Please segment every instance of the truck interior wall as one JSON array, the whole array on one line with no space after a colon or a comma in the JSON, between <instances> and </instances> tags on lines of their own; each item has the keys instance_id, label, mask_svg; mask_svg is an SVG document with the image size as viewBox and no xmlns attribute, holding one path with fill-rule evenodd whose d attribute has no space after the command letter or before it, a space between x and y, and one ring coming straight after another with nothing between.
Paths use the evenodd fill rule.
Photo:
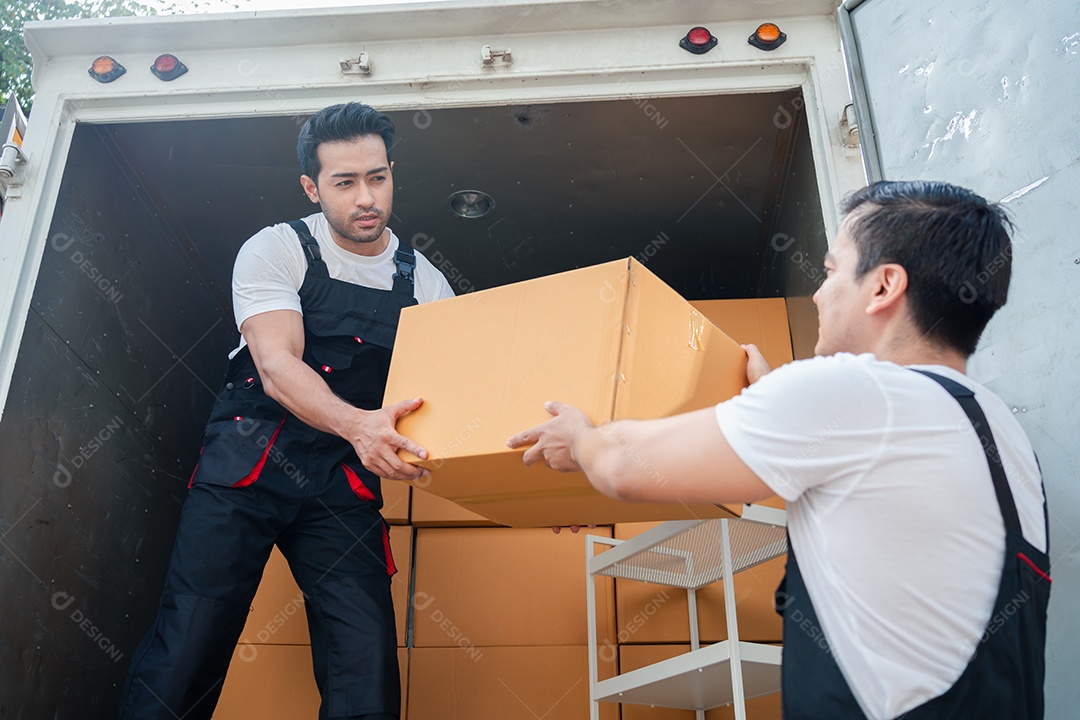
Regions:
<instances>
[{"instance_id":1,"label":"truck interior wall","mask_svg":"<svg viewBox=\"0 0 1080 720\"><path fill-rule=\"evenodd\" d=\"M776 109L773 120L778 129L777 154L774 173L776 188L762 224L758 242L762 257L758 296L780 295L786 297L794 358L798 359L812 357L817 338L817 313L811 297L824 279L822 263L828 245L803 99L801 93L791 92Z\"/></svg>"},{"instance_id":2,"label":"truck interior wall","mask_svg":"<svg viewBox=\"0 0 1080 720\"><path fill-rule=\"evenodd\" d=\"M3 518L1 614L17 622L7 626L0 661L0 717L40 717L43 701L60 717L105 717L112 714L130 655L156 609L190 465L214 393L205 384L218 382L235 329L224 318L218 294L209 291L192 258L159 208L148 199L146 183L126 164L105 128L81 126L76 130L16 365L0 436L5 475L0 491Z\"/></svg>"}]
</instances>

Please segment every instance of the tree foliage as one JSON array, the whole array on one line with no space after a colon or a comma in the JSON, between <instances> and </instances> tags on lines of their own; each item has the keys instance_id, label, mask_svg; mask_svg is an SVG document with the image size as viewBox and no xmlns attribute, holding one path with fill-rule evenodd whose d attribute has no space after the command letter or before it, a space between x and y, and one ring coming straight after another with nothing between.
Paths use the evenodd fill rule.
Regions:
<instances>
[{"instance_id":1,"label":"tree foliage","mask_svg":"<svg viewBox=\"0 0 1080 720\"><path fill-rule=\"evenodd\" d=\"M174 3L165 4L141 2L137 0L0 0L0 96L4 101L13 94L28 112L33 100L33 92L30 81L32 60L22 36L23 26L29 21L126 16L141 16L178 13L184 10L237 9L239 5L228 0L204 0L200 2L187 2L183 8Z\"/></svg>"}]
</instances>

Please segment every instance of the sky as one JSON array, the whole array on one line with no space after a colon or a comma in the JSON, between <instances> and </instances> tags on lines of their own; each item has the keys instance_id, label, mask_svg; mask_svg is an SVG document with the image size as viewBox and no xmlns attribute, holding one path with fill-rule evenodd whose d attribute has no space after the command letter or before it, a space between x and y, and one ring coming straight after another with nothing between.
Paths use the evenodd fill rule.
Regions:
<instances>
[{"instance_id":1,"label":"sky","mask_svg":"<svg viewBox=\"0 0 1080 720\"><path fill-rule=\"evenodd\" d=\"M230 0L240 6L237 11L267 10L306 9L322 7L336 7L366 5L411 3L431 0ZM196 5L182 0L174 2L165 2L165 0L156 0L146 3L160 7L167 5L175 5L181 9L190 8L194 13ZM215 8L211 12L233 11L230 8ZM452 0L438 0L444 2L452 2ZM220 4L228 4L227 0Z\"/></svg>"}]
</instances>

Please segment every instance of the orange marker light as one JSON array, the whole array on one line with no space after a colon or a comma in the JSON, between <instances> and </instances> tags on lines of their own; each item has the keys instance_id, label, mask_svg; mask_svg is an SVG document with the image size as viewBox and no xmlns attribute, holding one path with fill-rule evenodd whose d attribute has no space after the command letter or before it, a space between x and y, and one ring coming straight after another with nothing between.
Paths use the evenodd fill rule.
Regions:
<instances>
[{"instance_id":1,"label":"orange marker light","mask_svg":"<svg viewBox=\"0 0 1080 720\"><path fill-rule=\"evenodd\" d=\"M762 50L769 51L778 47L786 41L787 37L775 23L762 23L748 39L748 43Z\"/></svg>"},{"instance_id":2,"label":"orange marker light","mask_svg":"<svg viewBox=\"0 0 1080 720\"><path fill-rule=\"evenodd\" d=\"M122 65L113 58L109 56L100 56L94 60L91 67L88 71L91 77L102 83L110 83L125 74L126 70Z\"/></svg>"}]
</instances>

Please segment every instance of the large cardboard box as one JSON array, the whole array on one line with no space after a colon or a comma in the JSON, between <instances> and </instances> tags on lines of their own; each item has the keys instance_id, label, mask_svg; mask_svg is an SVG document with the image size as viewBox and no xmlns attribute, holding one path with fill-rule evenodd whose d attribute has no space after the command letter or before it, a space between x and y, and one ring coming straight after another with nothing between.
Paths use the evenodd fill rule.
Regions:
<instances>
[{"instance_id":1,"label":"large cardboard box","mask_svg":"<svg viewBox=\"0 0 1080 720\"><path fill-rule=\"evenodd\" d=\"M566 529L556 535L549 529L474 528L418 528L413 609L413 646L418 647L446 647L584 645L588 643L587 621L585 531L575 534ZM598 642L615 643L613 583L607 577L596 581ZM610 537L610 528L589 529L592 534Z\"/></svg>"},{"instance_id":2,"label":"large cardboard box","mask_svg":"<svg viewBox=\"0 0 1080 720\"><path fill-rule=\"evenodd\" d=\"M321 699L314 679L310 646L252 645L240 644L235 651L213 720L289 720L312 719L317 717ZM401 678L402 718L406 717L405 711L408 694L409 658L407 649L399 647L398 658Z\"/></svg>"},{"instance_id":3,"label":"large cardboard box","mask_svg":"<svg viewBox=\"0 0 1080 720\"><path fill-rule=\"evenodd\" d=\"M417 527L490 527L499 526L495 522L461 506L451 501L428 492L416 486L412 491L412 501L411 512L412 524Z\"/></svg>"},{"instance_id":4,"label":"large cardboard box","mask_svg":"<svg viewBox=\"0 0 1080 720\"><path fill-rule=\"evenodd\" d=\"M683 589L619 579L615 588L616 603L617 641L622 644L686 643L690 642L687 592ZM774 610L773 594L784 573L786 557L779 557L736 574L733 580L740 640L756 642L778 642L782 640L782 620ZM699 641L706 643L715 643L727 639L726 613L722 581L696 591L699 626ZM633 523L615 525L615 538L624 540L632 538L653 527L655 523Z\"/></svg>"},{"instance_id":5,"label":"large cardboard box","mask_svg":"<svg viewBox=\"0 0 1080 720\"><path fill-rule=\"evenodd\" d=\"M550 418L542 406L546 400L562 400L580 407L596 423L622 418L658 418L705 407L735 395L745 386L745 352L693 307L634 259L630 258L402 310L385 399L387 404L420 395L425 405L399 421L398 430L426 447L431 456L422 463L433 475L423 480L425 489L504 525L541 526L723 516L727 512L713 505L622 503L596 493L582 473L560 474L540 465L527 469L521 463L522 450L509 450L504 443L513 434Z\"/></svg>"},{"instance_id":6,"label":"large cardboard box","mask_svg":"<svg viewBox=\"0 0 1080 720\"><path fill-rule=\"evenodd\" d=\"M286 560L275 546L264 571L262 580L251 605L251 611L241 637L242 643L285 645L306 645L310 643L303 594L296 583ZM398 570L391 583L399 646L406 645L408 598L412 566L412 528L408 526L393 526L390 531L391 550Z\"/></svg>"},{"instance_id":7,"label":"large cardboard box","mask_svg":"<svg viewBox=\"0 0 1080 720\"><path fill-rule=\"evenodd\" d=\"M392 525L406 525L410 524L411 487L408 483L383 479L382 484L383 505L382 514L386 521Z\"/></svg>"},{"instance_id":8,"label":"large cardboard box","mask_svg":"<svg viewBox=\"0 0 1080 720\"><path fill-rule=\"evenodd\" d=\"M409 720L588 720L590 716L588 658L587 647L543 646L535 647L417 648L411 650L409 692ZM601 720L618 720L618 710L615 705L601 705ZM610 677L614 672L615 660L601 665L601 678Z\"/></svg>"},{"instance_id":9,"label":"large cardboard box","mask_svg":"<svg viewBox=\"0 0 1080 720\"><path fill-rule=\"evenodd\" d=\"M689 645L633 645L620 648L620 673L626 673L689 651ZM621 720L694 720L695 715L694 711L626 704L621 704ZM755 720L781 720L781 697L779 692L746 700L747 719ZM731 705L707 711L705 715L706 720L735 720L734 710Z\"/></svg>"}]
</instances>

